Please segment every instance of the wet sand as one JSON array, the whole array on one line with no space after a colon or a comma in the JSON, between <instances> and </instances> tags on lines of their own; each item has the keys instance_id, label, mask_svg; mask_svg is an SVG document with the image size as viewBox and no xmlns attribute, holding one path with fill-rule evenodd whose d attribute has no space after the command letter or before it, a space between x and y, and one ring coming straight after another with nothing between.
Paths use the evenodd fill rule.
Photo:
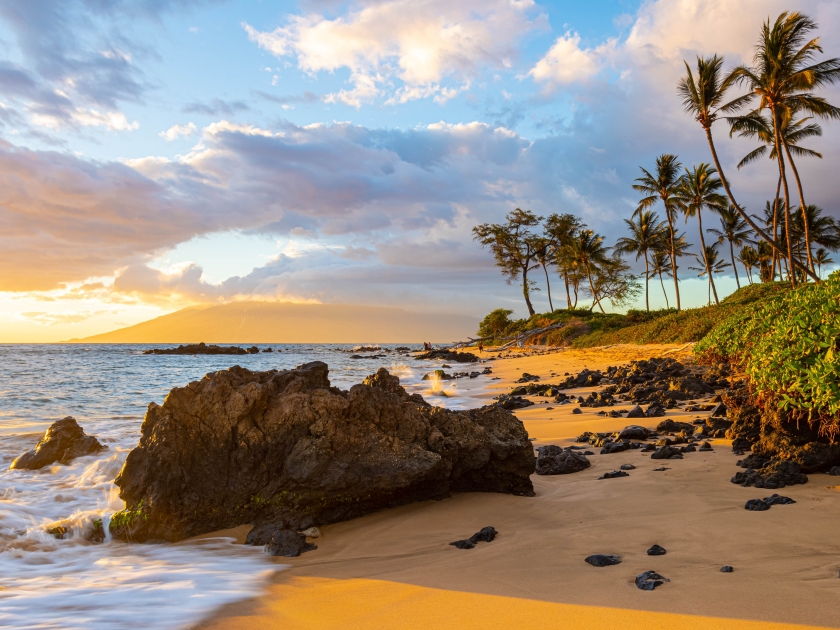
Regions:
<instances>
[{"instance_id":1,"label":"wet sand","mask_svg":"<svg viewBox=\"0 0 840 630\"><path fill-rule=\"evenodd\" d=\"M727 440L713 440L714 452L687 453L683 460L650 460L650 454L636 451L590 456L590 469L570 475L534 477L535 498L467 492L441 501L414 504L323 527L317 550L293 559L277 559L278 570L262 597L226 606L196 628L208 629L441 628L533 628L551 625L567 628L696 628L769 629L840 626L840 538L840 479L820 474L810 475L808 484L777 491L798 501L793 505L778 505L763 513L744 510L745 500L768 496L775 491L736 486L728 480L739 468ZM523 371L539 375L544 383L585 368L598 369L652 356L690 357L689 350L670 352L682 346L613 346L608 348L507 358L489 362L498 381L490 381L486 399L508 390ZM661 419L635 420L597 416L594 408L572 415L573 405L542 404L541 397L532 398L540 403L517 412L535 443L569 445L581 431L610 431L635 423L653 426ZM464 551L448 545L492 524L500 533L496 540ZM641 591L633 584L636 574L652 569L672 580L652 592ZM583 562L592 553L619 554L623 563L598 569ZM628 462L638 467L627 477L597 481L598 476ZM649 558L645 552L653 543L665 547L667 555ZM689 420L704 414L669 411L666 417ZM733 565L734 573L720 573L722 565Z\"/></svg>"}]
</instances>

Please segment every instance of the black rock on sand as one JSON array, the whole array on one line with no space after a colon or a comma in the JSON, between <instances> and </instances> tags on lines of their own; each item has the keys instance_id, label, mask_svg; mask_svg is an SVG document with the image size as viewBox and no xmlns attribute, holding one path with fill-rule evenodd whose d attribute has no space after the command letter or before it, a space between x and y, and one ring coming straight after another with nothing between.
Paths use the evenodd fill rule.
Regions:
<instances>
[{"instance_id":1,"label":"black rock on sand","mask_svg":"<svg viewBox=\"0 0 840 630\"><path fill-rule=\"evenodd\" d=\"M67 464L74 458L95 454L108 449L93 436L86 435L84 431L73 417L68 416L52 424L47 430L44 436L38 443L35 448L22 454L12 462L10 469L39 469L54 463Z\"/></svg>"},{"instance_id":2,"label":"black rock on sand","mask_svg":"<svg viewBox=\"0 0 840 630\"><path fill-rule=\"evenodd\" d=\"M483 528L468 539L456 541L448 544L459 549L473 549L478 542L492 542L499 533L491 526Z\"/></svg>"},{"instance_id":3,"label":"black rock on sand","mask_svg":"<svg viewBox=\"0 0 840 630\"><path fill-rule=\"evenodd\" d=\"M654 571L647 571L638 575L635 580L636 585L640 590L651 591L666 582L670 582L670 580L659 574Z\"/></svg>"},{"instance_id":4,"label":"black rock on sand","mask_svg":"<svg viewBox=\"0 0 840 630\"><path fill-rule=\"evenodd\" d=\"M535 470L538 475L553 475L568 474L578 472L590 467L591 463L587 457L581 453L576 452L572 450L567 450L555 445L548 445L537 448L538 452Z\"/></svg>"},{"instance_id":5,"label":"black rock on sand","mask_svg":"<svg viewBox=\"0 0 840 630\"><path fill-rule=\"evenodd\" d=\"M585 558L585 562L596 567L602 567L616 565L621 563L621 557L617 555L607 554L594 554Z\"/></svg>"}]
</instances>

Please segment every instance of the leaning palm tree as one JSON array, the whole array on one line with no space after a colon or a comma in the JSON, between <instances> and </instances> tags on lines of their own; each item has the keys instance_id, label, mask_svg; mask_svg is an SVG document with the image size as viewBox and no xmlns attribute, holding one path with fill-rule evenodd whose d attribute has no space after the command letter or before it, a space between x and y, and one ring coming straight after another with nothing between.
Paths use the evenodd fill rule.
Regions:
<instances>
[{"instance_id":1,"label":"leaning palm tree","mask_svg":"<svg viewBox=\"0 0 840 630\"><path fill-rule=\"evenodd\" d=\"M747 104L752 99L752 93L741 96L729 102L725 102L725 94L739 77L736 73L722 77L723 58L715 56L708 58L697 57L697 80L686 61L687 75L678 82L678 92L682 99L685 110L696 118L704 130L716 169L720 175L724 190L730 202L753 230L765 241L782 256L791 255L782 251L772 238L759 228L741 206L736 202L722 169L715 147L711 131L713 123L723 114L733 113ZM803 267L798 261L792 260L792 264ZM808 271L810 276L817 277Z\"/></svg>"},{"instance_id":2,"label":"leaning palm tree","mask_svg":"<svg viewBox=\"0 0 840 630\"><path fill-rule=\"evenodd\" d=\"M829 255L828 251L823 248L818 248L815 254L814 260L817 267L818 273L821 277L821 272L822 266L827 266L834 263L834 261Z\"/></svg>"},{"instance_id":3,"label":"leaning palm tree","mask_svg":"<svg viewBox=\"0 0 840 630\"><path fill-rule=\"evenodd\" d=\"M703 258L696 257L697 261L705 266L703 267L689 267L689 269L699 272L698 277L703 277L708 275L709 284L708 297L708 302L711 306L711 300L712 292L715 288L713 279L713 275L722 273L730 265L719 258L719 254L718 249L719 243L714 243L711 245L705 246L703 252ZM720 304L718 303L716 291L714 292L716 304Z\"/></svg>"},{"instance_id":4,"label":"leaning palm tree","mask_svg":"<svg viewBox=\"0 0 840 630\"><path fill-rule=\"evenodd\" d=\"M730 118L730 138L735 133L742 137L758 139L762 144L747 154L737 166L739 170L746 165L766 156L775 162L778 156L775 146L775 136L772 120L757 111L747 115ZM783 142L792 154L798 157L812 157L823 158L821 153L801 146L801 141L808 138L822 136L822 127L812 121L810 116L794 120L788 116L783 116L781 133ZM782 179L778 176L772 211L773 221L764 223L768 228L772 225L773 240L777 240L781 201L779 197L781 191ZM797 177L800 199L804 198L801 183ZM776 256L773 256L773 267L775 272Z\"/></svg>"},{"instance_id":5,"label":"leaning palm tree","mask_svg":"<svg viewBox=\"0 0 840 630\"><path fill-rule=\"evenodd\" d=\"M657 214L650 210L642 210L638 215L638 221L624 219L632 235L619 238L613 250L620 254L635 254L637 262L643 256L645 263L645 290L646 310L650 311L649 296L649 274L650 264L649 255L665 237L666 231L666 222L660 221Z\"/></svg>"},{"instance_id":6,"label":"leaning palm tree","mask_svg":"<svg viewBox=\"0 0 840 630\"><path fill-rule=\"evenodd\" d=\"M599 267L611 263L608 253L608 249L603 244L603 237L589 229L579 230L571 246L574 263L588 282L590 291L593 297L593 309L596 304L604 314L605 312L598 294L593 277L597 272Z\"/></svg>"},{"instance_id":7,"label":"leaning palm tree","mask_svg":"<svg viewBox=\"0 0 840 630\"><path fill-rule=\"evenodd\" d=\"M760 100L756 111L768 111L773 124L774 142L784 194L787 221L791 207L785 172L785 156L790 165L800 191L800 207L803 211L806 206L799 176L792 154L781 132L785 118L792 119L797 111L823 118L840 118L840 109L814 94L814 89L840 81L840 58L814 63L815 54L822 51L818 38L809 39L809 33L818 27L809 17L797 12L783 12L772 25L769 19L763 24L753 60L753 67L740 66L729 75L732 80L745 83L750 91L749 97L758 96ZM817 281L809 244L806 250L810 275ZM810 244L810 226L803 216L805 243ZM791 246L788 241L788 256L791 257ZM790 274L794 283L795 274Z\"/></svg>"},{"instance_id":8,"label":"leaning palm tree","mask_svg":"<svg viewBox=\"0 0 840 630\"><path fill-rule=\"evenodd\" d=\"M738 259L737 259L744 267L747 273L749 284L753 284L752 271L753 268L758 266L759 263L757 250L750 246L746 246L741 249Z\"/></svg>"},{"instance_id":9,"label":"leaning palm tree","mask_svg":"<svg viewBox=\"0 0 840 630\"><path fill-rule=\"evenodd\" d=\"M662 201L665 208L665 214L669 230L669 254L671 265L671 276L674 280L677 310L681 309L679 282L677 272L678 266L677 262L678 256L676 249L676 230L675 226L676 210L672 200L673 194L679 182L681 164L675 155L663 154L656 158L656 167L653 174L642 167L643 176L636 179L633 188L644 195L637 209L634 213L634 217L643 210L648 209L658 201Z\"/></svg>"},{"instance_id":10,"label":"leaning palm tree","mask_svg":"<svg viewBox=\"0 0 840 630\"><path fill-rule=\"evenodd\" d=\"M722 186L722 182L717 176L717 171L708 164L702 163L691 170L685 169L680 184L675 192L675 201L686 217L686 221L691 217L697 217L700 237L701 250L705 261L705 254L708 250L705 242L702 221L702 210L705 208L719 213L725 210L727 202L726 197L718 192ZM706 269L716 305L719 301L711 270L706 260Z\"/></svg>"},{"instance_id":11,"label":"leaning palm tree","mask_svg":"<svg viewBox=\"0 0 840 630\"><path fill-rule=\"evenodd\" d=\"M722 244L726 239L729 243L731 263L734 270L737 287L741 288L739 277L735 261L734 246L740 247L746 243L750 242L750 237L752 233L747 224L733 207L730 205L719 211L720 216L721 230L711 229L709 231L719 237L718 241Z\"/></svg>"}]
</instances>

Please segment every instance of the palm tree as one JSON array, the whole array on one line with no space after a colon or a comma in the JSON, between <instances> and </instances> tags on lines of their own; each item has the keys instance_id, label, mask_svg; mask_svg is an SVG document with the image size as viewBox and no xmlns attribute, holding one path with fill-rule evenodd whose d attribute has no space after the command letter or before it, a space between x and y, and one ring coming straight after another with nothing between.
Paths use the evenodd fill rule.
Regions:
<instances>
[{"instance_id":1,"label":"palm tree","mask_svg":"<svg viewBox=\"0 0 840 630\"><path fill-rule=\"evenodd\" d=\"M535 258L544 271L547 287L547 295L549 303L550 312L554 312L553 306L548 272L547 267L553 256L555 245L553 239L542 236L534 236L531 240L531 246L533 249Z\"/></svg>"},{"instance_id":2,"label":"palm tree","mask_svg":"<svg viewBox=\"0 0 840 630\"><path fill-rule=\"evenodd\" d=\"M677 310L681 309L679 282L677 272L678 266L677 261L678 257L675 246L675 227L676 209L672 201L673 194L679 182L681 164L675 155L663 154L656 158L656 168L653 174L640 166L644 176L636 179L633 188L637 191L645 195L634 213L634 217L643 210L649 208L659 200L663 202L669 229L669 253L671 265L671 275L674 280Z\"/></svg>"},{"instance_id":3,"label":"palm tree","mask_svg":"<svg viewBox=\"0 0 840 630\"><path fill-rule=\"evenodd\" d=\"M831 251L838 251L840 248L840 225L833 217L823 215L823 210L815 205L811 204L806 207L805 215L810 226L810 233L812 242ZM799 214L797 218L802 217Z\"/></svg>"},{"instance_id":4,"label":"palm tree","mask_svg":"<svg viewBox=\"0 0 840 630\"><path fill-rule=\"evenodd\" d=\"M572 255L576 265L588 281L590 290L594 300L592 307L596 305L605 313L596 289L593 279L593 274L597 272L599 266L611 264L611 260L608 255L608 248L603 247L603 237L589 229L584 229L579 231L572 244Z\"/></svg>"},{"instance_id":5,"label":"palm tree","mask_svg":"<svg viewBox=\"0 0 840 630\"><path fill-rule=\"evenodd\" d=\"M752 273L753 268L759 265L758 254L754 248L750 246L746 246L741 249L738 260L745 267L748 277L749 284L753 284Z\"/></svg>"},{"instance_id":6,"label":"palm tree","mask_svg":"<svg viewBox=\"0 0 840 630\"><path fill-rule=\"evenodd\" d=\"M824 118L840 118L840 109L813 94L814 89L840 81L840 59L831 59L817 63L812 63L817 52L823 52L818 38L808 39L809 33L818 27L809 17L797 12L783 12L772 25L769 18L763 25L751 68L744 66L737 67L730 76L733 80L746 83L750 90L749 96L758 96L760 100L757 111L768 110L773 124L774 141L784 193L787 222L791 208L785 172L785 156L790 164L800 192L800 207L803 213L806 206L799 176L792 154L781 132L785 118L790 120L799 111ZM804 232L810 275L816 280L810 248L810 226L803 215ZM788 255L791 256L791 245L788 240ZM795 285L795 274L790 275Z\"/></svg>"},{"instance_id":7,"label":"palm tree","mask_svg":"<svg viewBox=\"0 0 840 630\"><path fill-rule=\"evenodd\" d=\"M743 95L728 103L724 102L725 93L741 75L733 73L725 77L722 76L723 58L715 55L709 58L697 57L697 77L696 82L690 66L685 62L687 74L678 84L678 92L683 101L684 109L696 118L704 130L716 169L720 175L723 188L730 202L753 230L773 248L779 250L779 255L785 255L772 238L757 226L741 206L737 204L722 170L711 132L711 127L721 114L734 112L748 103L753 94ZM795 265L802 266L798 261L790 261Z\"/></svg>"},{"instance_id":8,"label":"palm tree","mask_svg":"<svg viewBox=\"0 0 840 630\"><path fill-rule=\"evenodd\" d=\"M543 227L547 237L554 241L554 263L563 278L567 297L567 308L573 308L570 290L570 286L574 287L576 296L575 306L577 302L577 288L579 280L575 283L572 275L573 269L567 264L569 247L576 234L583 226L579 218L571 214L552 214L546 220Z\"/></svg>"},{"instance_id":9,"label":"palm tree","mask_svg":"<svg viewBox=\"0 0 840 630\"><path fill-rule=\"evenodd\" d=\"M777 160L778 155L775 148L775 137L772 121L757 111L744 116L730 118L730 137L737 132L741 137L756 138L761 141L761 145L746 155L737 166L739 170L744 166L766 155L772 160ZM822 135L822 129L818 124L811 122L812 116L794 120L786 115L782 121L781 135L790 152L800 157L813 157L822 158L821 154L813 150L800 146L801 140ZM765 225L772 226L773 239L777 240L780 203L781 177L778 177L774 199L772 224L766 221ZM800 199L804 198L800 183L797 177ZM775 274L776 255L773 259L773 268Z\"/></svg>"},{"instance_id":10,"label":"palm tree","mask_svg":"<svg viewBox=\"0 0 840 630\"><path fill-rule=\"evenodd\" d=\"M653 250L651 257L650 270L647 276L647 280L658 275L666 302L666 307L670 308L669 301L662 276L670 277L672 273L670 269L670 262L669 249L666 243L661 244L665 246Z\"/></svg>"},{"instance_id":11,"label":"palm tree","mask_svg":"<svg viewBox=\"0 0 840 630\"><path fill-rule=\"evenodd\" d=\"M717 171L706 163L701 163L690 170L686 168L674 196L677 204L685 215L687 221L689 217L697 217L699 229L701 249L705 260L705 254L708 250L705 242L702 224L702 211L704 207L713 211L720 212L726 208L727 198L718 192L722 186L721 180L716 176ZM706 259L706 269L716 305L719 301L709 261Z\"/></svg>"},{"instance_id":12,"label":"palm tree","mask_svg":"<svg viewBox=\"0 0 840 630\"><path fill-rule=\"evenodd\" d=\"M736 209L729 205L719 211L720 216L721 230L711 229L709 231L717 236L721 244L725 240L729 242L731 263L735 273L737 287L741 288L739 277L735 263L734 246L740 247L749 241L752 233L747 224L738 213Z\"/></svg>"},{"instance_id":13,"label":"palm tree","mask_svg":"<svg viewBox=\"0 0 840 630\"><path fill-rule=\"evenodd\" d=\"M774 251L767 242L762 241L758 243L757 250L758 263L760 280L763 282L771 282L775 280L774 270L772 266L772 261L774 257Z\"/></svg>"},{"instance_id":14,"label":"palm tree","mask_svg":"<svg viewBox=\"0 0 840 630\"><path fill-rule=\"evenodd\" d=\"M710 245L703 248L703 259L696 257L699 263L704 264L704 267L690 267L688 268L699 272L698 277L703 277L708 275L709 281L709 293L708 302L711 306L711 299L712 291L716 289L713 280L713 275L722 273L730 265L719 258L719 254L718 249L719 243L714 243ZM715 290L715 296L716 304L718 304L717 295Z\"/></svg>"},{"instance_id":15,"label":"palm tree","mask_svg":"<svg viewBox=\"0 0 840 630\"><path fill-rule=\"evenodd\" d=\"M636 254L636 260L643 256L645 263L645 287L646 311L650 311L649 298L649 252L653 251L656 247L665 237L665 222L660 222L657 214L650 210L643 210L638 213L638 221L624 219L632 236L619 238L613 250L620 254Z\"/></svg>"},{"instance_id":16,"label":"palm tree","mask_svg":"<svg viewBox=\"0 0 840 630\"><path fill-rule=\"evenodd\" d=\"M827 250L823 248L818 248L815 254L815 264L817 265L818 275L822 276L821 273L822 266L826 266L834 263L834 259L830 258L829 254Z\"/></svg>"}]
</instances>

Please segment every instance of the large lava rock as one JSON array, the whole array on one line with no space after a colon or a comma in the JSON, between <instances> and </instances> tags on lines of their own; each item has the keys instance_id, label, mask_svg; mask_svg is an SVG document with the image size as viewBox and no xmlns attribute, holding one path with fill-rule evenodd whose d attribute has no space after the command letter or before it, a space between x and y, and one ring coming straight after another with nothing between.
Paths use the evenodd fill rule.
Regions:
<instances>
[{"instance_id":1,"label":"large lava rock","mask_svg":"<svg viewBox=\"0 0 840 630\"><path fill-rule=\"evenodd\" d=\"M571 450L567 450L555 445L548 445L539 448L536 463L536 473L539 475L553 475L568 474L581 471L590 467L591 463L585 455Z\"/></svg>"},{"instance_id":2,"label":"large lava rock","mask_svg":"<svg viewBox=\"0 0 840 630\"><path fill-rule=\"evenodd\" d=\"M129 541L174 540L248 523L258 526L282 521L287 530L344 520L387 507L448 496L452 491L484 491L534 496L529 475L534 472L535 460L527 432L513 414L494 405L467 411L452 411L428 405L418 394L410 396L384 368L347 392L329 385L327 364L316 361L288 371L253 372L237 366L171 391L162 405L150 404L143 423L139 445L130 452L116 482L127 508L112 517L110 528L115 538Z\"/></svg>"},{"instance_id":3,"label":"large lava rock","mask_svg":"<svg viewBox=\"0 0 840 630\"><path fill-rule=\"evenodd\" d=\"M74 418L69 416L52 424L33 450L23 453L12 462L10 469L39 469L54 463L67 464L72 460L78 457L95 454L107 449L93 436L87 435Z\"/></svg>"},{"instance_id":4,"label":"large lava rock","mask_svg":"<svg viewBox=\"0 0 840 630\"><path fill-rule=\"evenodd\" d=\"M201 355L220 354L233 355L254 354L260 352L257 348L253 347L246 350L237 346L229 346L207 345L203 342L196 344L180 345L176 348L158 349L151 349L143 351L143 354L166 355Z\"/></svg>"}]
</instances>

